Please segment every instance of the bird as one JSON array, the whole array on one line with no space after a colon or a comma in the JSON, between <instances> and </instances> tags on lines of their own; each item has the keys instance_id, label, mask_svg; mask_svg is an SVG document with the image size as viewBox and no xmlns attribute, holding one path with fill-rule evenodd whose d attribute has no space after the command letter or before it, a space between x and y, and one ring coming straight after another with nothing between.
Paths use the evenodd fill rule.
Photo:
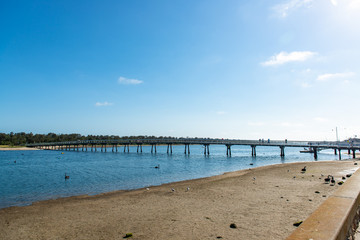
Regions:
<instances>
[{"instance_id":1,"label":"bird","mask_svg":"<svg viewBox=\"0 0 360 240\"><path fill-rule=\"evenodd\" d=\"M331 175L328 175L325 179L324 178L325 182L330 182L330 179Z\"/></svg>"},{"instance_id":2,"label":"bird","mask_svg":"<svg viewBox=\"0 0 360 240\"><path fill-rule=\"evenodd\" d=\"M332 175L331 183L333 183L334 185L335 181L333 176Z\"/></svg>"},{"instance_id":3,"label":"bird","mask_svg":"<svg viewBox=\"0 0 360 240\"><path fill-rule=\"evenodd\" d=\"M186 191L189 191L190 189L190 187L187 187Z\"/></svg>"},{"instance_id":4,"label":"bird","mask_svg":"<svg viewBox=\"0 0 360 240\"><path fill-rule=\"evenodd\" d=\"M65 172L65 180L68 179L69 179L69 174L68 176Z\"/></svg>"},{"instance_id":5,"label":"bird","mask_svg":"<svg viewBox=\"0 0 360 240\"><path fill-rule=\"evenodd\" d=\"M160 167L160 164L159 163L158 165L154 167L157 169L161 168Z\"/></svg>"},{"instance_id":6,"label":"bird","mask_svg":"<svg viewBox=\"0 0 360 240\"><path fill-rule=\"evenodd\" d=\"M173 188L170 189L172 190L170 191L175 192L175 189Z\"/></svg>"},{"instance_id":7,"label":"bird","mask_svg":"<svg viewBox=\"0 0 360 240\"><path fill-rule=\"evenodd\" d=\"M306 170L306 166L303 166L305 167L300 170L303 172L307 171Z\"/></svg>"}]
</instances>

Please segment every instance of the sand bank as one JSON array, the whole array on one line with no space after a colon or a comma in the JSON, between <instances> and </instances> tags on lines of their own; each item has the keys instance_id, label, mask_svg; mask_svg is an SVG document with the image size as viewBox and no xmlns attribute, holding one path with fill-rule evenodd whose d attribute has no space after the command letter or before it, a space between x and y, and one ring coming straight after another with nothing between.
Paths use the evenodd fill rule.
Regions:
<instances>
[{"instance_id":1,"label":"sand bank","mask_svg":"<svg viewBox=\"0 0 360 240\"><path fill-rule=\"evenodd\" d=\"M22 150L20 151L27 150L40 150L36 148L22 147L0 147L0 151L14 151L18 150L16 151Z\"/></svg>"},{"instance_id":2,"label":"sand bank","mask_svg":"<svg viewBox=\"0 0 360 240\"><path fill-rule=\"evenodd\" d=\"M131 191L121 191L91 196L79 196L35 203L31 206L21 207L13 207L0 210L0 239L121 239L127 233L133 233L132 239L285 239L295 228L292 223L305 219L327 198L340 186L324 184L324 178L329 174L334 175L335 179L340 181L342 176L355 171L359 167L352 161L328 161L330 162L293 163L268 166L234 172L208 178L180 182ZM308 170L301 174L301 169L306 165ZM236 228L229 228L232 223L236 224Z\"/></svg>"}]
</instances>

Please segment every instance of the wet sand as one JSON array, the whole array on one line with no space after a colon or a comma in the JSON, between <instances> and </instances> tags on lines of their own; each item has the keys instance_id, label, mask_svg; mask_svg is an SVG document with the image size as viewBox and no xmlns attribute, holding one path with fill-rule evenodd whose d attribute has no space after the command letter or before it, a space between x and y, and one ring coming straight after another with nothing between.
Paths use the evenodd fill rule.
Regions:
<instances>
[{"instance_id":1,"label":"wet sand","mask_svg":"<svg viewBox=\"0 0 360 240\"><path fill-rule=\"evenodd\" d=\"M131 191L120 191L92 196L81 196L38 202L26 207L13 207L0 210L0 239L123 239L126 233L133 233L132 239L285 239L295 228L292 223L305 219L340 186L336 183L333 187L323 181L326 175L332 174L338 182L348 173L353 173L359 167L352 161L329 161L281 164L250 169L234 172L212 177L174 183ZM302 174L301 169L306 165L308 170ZM237 228L229 227L233 222Z\"/></svg>"}]
</instances>

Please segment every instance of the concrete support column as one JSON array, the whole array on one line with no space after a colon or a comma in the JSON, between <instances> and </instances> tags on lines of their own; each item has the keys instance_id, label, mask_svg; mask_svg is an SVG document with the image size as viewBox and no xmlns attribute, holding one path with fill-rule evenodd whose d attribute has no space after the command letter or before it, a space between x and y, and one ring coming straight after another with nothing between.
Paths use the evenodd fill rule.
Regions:
<instances>
[{"instance_id":1,"label":"concrete support column","mask_svg":"<svg viewBox=\"0 0 360 240\"><path fill-rule=\"evenodd\" d=\"M353 149L352 152L353 150L353 158L357 157L355 155L355 151L357 150Z\"/></svg>"},{"instance_id":2,"label":"concrete support column","mask_svg":"<svg viewBox=\"0 0 360 240\"><path fill-rule=\"evenodd\" d=\"M339 155L339 160L341 160L341 149L338 149Z\"/></svg>"},{"instance_id":3,"label":"concrete support column","mask_svg":"<svg viewBox=\"0 0 360 240\"><path fill-rule=\"evenodd\" d=\"M281 149L280 154L280 156L283 157L285 156L285 152L284 151L285 147L284 146L280 146L280 151Z\"/></svg>"},{"instance_id":4,"label":"concrete support column","mask_svg":"<svg viewBox=\"0 0 360 240\"><path fill-rule=\"evenodd\" d=\"M334 155L337 155L337 149L334 149Z\"/></svg>"},{"instance_id":5,"label":"concrete support column","mask_svg":"<svg viewBox=\"0 0 360 240\"><path fill-rule=\"evenodd\" d=\"M315 147L313 147L314 155L314 159L317 160L318 158L317 152L317 148Z\"/></svg>"},{"instance_id":6,"label":"concrete support column","mask_svg":"<svg viewBox=\"0 0 360 240\"><path fill-rule=\"evenodd\" d=\"M230 156L231 158L231 145L226 145L227 149L227 156Z\"/></svg>"},{"instance_id":7,"label":"concrete support column","mask_svg":"<svg viewBox=\"0 0 360 240\"><path fill-rule=\"evenodd\" d=\"M185 149L184 153L186 154L190 154L190 149L189 145L191 144L185 144Z\"/></svg>"},{"instance_id":8,"label":"concrete support column","mask_svg":"<svg viewBox=\"0 0 360 240\"><path fill-rule=\"evenodd\" d=\"M252 150L252 156L255 157L256 157L256 145L253 145L251 146Z\"/></svg>"}]
</instances>

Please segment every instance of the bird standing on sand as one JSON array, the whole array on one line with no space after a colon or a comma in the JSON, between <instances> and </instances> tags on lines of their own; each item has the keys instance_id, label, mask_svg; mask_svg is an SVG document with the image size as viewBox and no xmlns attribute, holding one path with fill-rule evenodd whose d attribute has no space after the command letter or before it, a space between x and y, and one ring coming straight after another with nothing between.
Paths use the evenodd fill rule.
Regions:
<instances>
[{"instance_id":1,"label":"bird standing on sand","mask_svg":"<svg viewBox=\"0 0 360 240\"><path fill-rule=\"evenodd\" d=\"M324 178L325 182L330 182L330 179L331 175L328 175L325 179Z\"/></svg>"},{"instance_id":2,"label":"bird standing on sand","mask_svg":"<svg viewBox=\"0 0 360 240\"><path fill-rule=\"evenodd\" d=\"M175 189L173 188L170 189L172 190L170 191L175 192Z\"/></svg>"},{"instance_id":3,"label":"bird standing on sand","mask_svg":"<svg viewBox=\"0 0 360 240\"><path fill-rule=\"evenodd\" d=\"M331 183L333 183L334 185L335 181L333 175L331 178Z\"/></svg>"},{"instance_id":4,"label":"bird standing on sand","mask_svg":"<svg viewBox=\"0 0 360 240\"><path fill-rule=\"evenodd\" d=\"M306 166L303 166L305 167L301 169L302 172L306 172Z\"/></svg>"}]
</instances>

